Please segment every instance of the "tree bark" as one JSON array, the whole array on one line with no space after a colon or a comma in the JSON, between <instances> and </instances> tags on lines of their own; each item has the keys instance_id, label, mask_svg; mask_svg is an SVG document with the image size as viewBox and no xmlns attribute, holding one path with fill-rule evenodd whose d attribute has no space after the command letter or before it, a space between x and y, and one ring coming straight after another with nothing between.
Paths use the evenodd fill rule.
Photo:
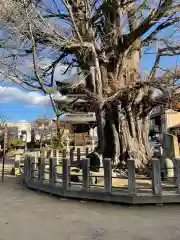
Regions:
<instances>
[{"instance_id":1,"label":"tree bark","mask_svg":"<svg viewBox=\"0 0 180 240\"><path fill-rule=\"evenodd\" d=\"M117 120L117 116L119 115L117 106L116 108L110 107L105 107L96 113L97 121L99 121L98 127L99 145L100 146L99 151L103 156L103 158L112 158L113 168L120 168L122 161L126 162L128 157L135 159L136 167L140 169L144 169L151 157L151 153L149 148L148 137L148 116L141 119L135 120L132 115L130 109L126 111L121 113Z\"/></svg>"},{"instance_id":2,"label":"tree bark","mask_svg":"<svg viewBox=\"0 0 180 240\"><path fill-rule=\"evenodd\" d=\"M96 115L98 122L100 119L100 121L97 127L98 133L98 137L99 141L98 146L96 149L96 151L102 154L103 158L111 158L114 166L118 164L119 163L120 151L119 133L116 128L114 121L113 120L115 119L109 119L107 116L107 112L103 110L101 113L97 113Z\"/></svg>"}]
</instances>

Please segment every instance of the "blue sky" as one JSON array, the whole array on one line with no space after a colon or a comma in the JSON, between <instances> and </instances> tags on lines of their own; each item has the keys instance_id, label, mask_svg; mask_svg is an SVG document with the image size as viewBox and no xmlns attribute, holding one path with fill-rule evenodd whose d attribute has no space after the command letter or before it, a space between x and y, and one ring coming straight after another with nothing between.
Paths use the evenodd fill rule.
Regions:
<instances>
[{"instance_id":1,"label":"blue sky","mask_svg":"<svg viewBox=\"0 0 180 240\"><path fill-rule=\"evenodd\" d=\"M41 116L54 117L54 114L51 105L50 105L48 97L41 94L37 92L29 92L22 89L8 81L0 83L0 116L4 116L8 121L29 120L33 120ZM140 68L141 73L148 72L151 68L154 61L155 55L146 55L141 59ZM176 57L164 57L161 61L161 66L165 68L173 68L176 64L180 64L180 60ZM59 69L56 69L55 78L59 80L70 76L61 76L60 73L63 66L59 66ZM172 28L162 34L170 34L173 30ZM1 75L0 78L1 81Z\"/></svg>"},{"instance_id":2,"label":"blue sky","mask_svg":"<svg viewBox=\"0 0 180 240\"><path fill-rule=\"evenodd\" d=\"M32 121L36 119L38 117L42 117L44 116L52 118L54 116L51 108L43 105L39 106L33 106L29 105L29 106L23 104L23 102L19 102L15 101L16 102L10 103L0 104L0 114L6 117L4 118L8 121L14 121L25 120Z\"/></svg>"},{"instance_id":3,"label":"blue sky","mask_svg":"<svg viewBox=\"0 0 180 240\"><path fill-rule=\"evenodd\" d=\"M36 119L37 117L41 117L45 116L51 118L55 117L48 95L45 96L45 95L37 91L29 91L22 88L8 80L9 81L4 81L0 82L0 116L2 116L9 121L27 120L31 121ZM56 80L66 80L66 79L74 76L76 70L72 70L71 72L67 74L62 76L61 74L64 70L64 67L60 65L61 66L57 66L54 76L55 81ZM56 93L56 97L61 97L60 93ZM0 74L0 80L4 78ZM47 59L45 59L45 62L50 61ZM25 69L27 69L27 66L25 66Z\"/></svg>"},{"instance_id":4,"label":"blue sky","mask_svg":"<svg viewBox=\"0 0 180 240\"><path fill-rule=\"evenodd\" d=\"M48 100L48 97L36 92L29 92L19 88L19 89L11 83L4 82L6 83L0 84L0 116L4 116L8 121L29 120L31 121L38 117L42 116L53 117L54 115L52 108ZM148 56L144 57L140 67L142 71L146 70L148 71L151 67L153 63L154 57L153 55L146 55ZM162 59L161 66L165 68L169 68L174 66L177 60L177 57L167 57ZM8 86L9 87L4 87L4 86Z\"/></svg>"},{"instance_id":5,"label":"blue sky","mask_svg":"<svg viewBox=\"0 0 180 240\"><path fill-rule=\"evenodd\" d=\"M44 96L41 94L37 92L29 92L22 89L18 88L12 84L8 84L8 87L0 86L0 116L4 116L7 121L29 120L30 121L35 120L36 117L44 117L42 116L50 117L54 117L54 114L50 104L48 96ZM6 86L6 83L2 84Z\"/></svg>"}]
</instances>

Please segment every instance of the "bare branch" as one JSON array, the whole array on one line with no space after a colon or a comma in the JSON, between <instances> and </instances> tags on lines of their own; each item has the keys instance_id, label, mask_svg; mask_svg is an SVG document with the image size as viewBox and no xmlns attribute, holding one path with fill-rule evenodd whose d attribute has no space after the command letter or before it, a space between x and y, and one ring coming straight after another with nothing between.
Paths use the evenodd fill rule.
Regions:
<instances>
[{"instance_id":1,"label":"bare branch","mask_svg":"<svg viewBox=\"0 0 180 240\"><path fill-rule=\"evenodd\" d=\"M168 15L171 15L172 17L172 11L170 13L167 11L172 10L173 7L173 1L171 0L162 0L164 1L160 1L160 4L157 9L152 9L149 15L139 26L139 27L127 35L127 38L129 42L129 44L131 44L137 39L138 39L144 34L153 26L155 22L159 21L162 17L168 17ZM180 10L175 8L173 14L178 11Z\"/></svg>"}]
</instances>

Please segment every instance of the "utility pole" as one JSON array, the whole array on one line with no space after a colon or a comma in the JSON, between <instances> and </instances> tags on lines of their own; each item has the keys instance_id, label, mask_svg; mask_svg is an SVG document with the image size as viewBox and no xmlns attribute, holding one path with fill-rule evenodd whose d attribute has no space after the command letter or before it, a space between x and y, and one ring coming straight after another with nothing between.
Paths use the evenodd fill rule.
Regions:
<instances>
[{"instance_id":1,"label":"utility pole","mask_svg":"<svg viewBox=\"0 0 180 240\"><path fill-rule=\"evenodd\" d=\"M2 182L4 182L4 167L5 165L6 151L8 143L7 129L7 125L5 125L4 138L3 154L2 171Z\"/></svg>"},{"instance_id":2,"label":"utility pole","mask_svg":"<svg viewBox=\"0 0 180 240\"><path fill-rule=\"evenodd\" d=\"M52 131L53 131L52 129L50 134L51 140L51 149L53 149L53 138L52 133L53 135Z\"/></svg>"}]
</instances>

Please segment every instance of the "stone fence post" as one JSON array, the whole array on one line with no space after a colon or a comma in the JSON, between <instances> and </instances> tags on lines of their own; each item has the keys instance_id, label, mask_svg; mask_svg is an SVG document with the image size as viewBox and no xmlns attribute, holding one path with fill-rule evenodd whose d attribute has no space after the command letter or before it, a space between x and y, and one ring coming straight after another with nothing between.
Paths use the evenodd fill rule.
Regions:
<instances>
[{"instance_id":1,"label":"stone fence post","mask_svg":"<svg viewBox=\"0 0 180 240\"><path fill-rule=\"evenodd\" d=\"M136 183L135 168L135 163L134 159L129 159L127 160L128 172L128 191L129 195L135 195L136 193Z\"/></svg>"},{"instance_id":2,"label":"stone fence post","mask_svg":"<svg viewBox=\"0 0 180 240\"><path fill-rule=\"evenodd\" d=\"M67 153L66 149L63 149L62 153L62 157L63 159L67 158Z\"/></svg>"},{"instance_id":3,"label":"stone fence post","mask_svg":"<svg viewBox=\"0 0 180 240\"><path fill-rule=\"evenodd\" d=\"M180 193L180 158L176 158L175 160L176 172L176 185L177 189L176 191L179 195Z\"/></svg>"},{"instance_id":4,"label":"stone fence post","mask_svg":"<svg viewBox=\"0 0 180 240\"><path fill-rule=\"evenodd\" d=\"M40 155L38 151L35 151L34 154L35 158L35 162L38 162L38 157L39 159Z\"/></svg>"},{"instance_id":5,"label":"stone fence post","mask_svg":"<svg viewBox=\"0 0 180 240\"><path fill-rule=\"evenodd\" d=\"M58 164L56 163L58 162L57 158L50 158L49 161L49 183L52 184L56 184L57 182L57 177L58 179L57 172L58 174L57 168Z\"/></svg>"},{"instance_id":6,"label":"stone fence post","mask_svg":"<svg viewBox=\"0 0 180 240\"><path fill-rule=\"evenodd\" d=\"M36 178L35 174L36 166L35 157L33 156L30 157L29 170L29 178L30 180L34 180L35 176Z\"/></svg>"},{"instance_id":7,"label":"stone fence post","mask_svg":"<svg viewBox=\"0 0 180 240\"><path fill-rule=\"evenodd\" d=\"M108 193L110 193L112 190L112 168L111 159L105 158L104 161L104 191Z\"/></svg>"},{"instance_id":8,"label":"stone fence post","mask_svg":"<svg viewBox=\"0 0 180 240\"><path fill-rule=\"evenodd\" d=\"M50 159L49 157L49 183L52 184L53 184L53 165L52 154Z\"/></svg>"},{"instance_id":9,"label":"stone fence post","mask_svg":"<svg viewBox=\"0 0 180 240\"><path fill-rule=\"evenodd\" d=\"M90 165L90 159L86 158L84 160L83 158L82 165L82 184L83 190L88 191L89 187L89 179L90 181L89 177L90 173L89 175L90 171L89 167Z\"/></svg>"},{"instance_id":10,"label":"stone fence post","mask_svg":"<svg viewBox=\"0 0 180 240\"><path fill-rule=\"evenodd\" d=\"M42 154L41 157L38 158L37 169L37 176L39 182L40 180L40 172L41 164Z\"/></svg>"},{"instance_id":11,"label":"stone fence post","mask_svg":"<svg viewBox=\"0 0 180 240\"><path fill-rule=\"evenodd\" d=\"M70 186L70 168L69 170L70 166L70 159L68 158L63 158L63 172L62 176L63 182L63 188L66 192L69 188Z\"/></svg>"},{"instance_id":12,"label":"stone fence post","mask_svg":"<svg viewBox=\"0 0 180 240\"><path fill-rule=\"evenodd\" d=\"M40 181L40 183L43 183L44 177L45 166L44 159L40 157L39 159L38 157L38 181Z\"/></svg>"},{"instance_id":13,"label":"stone fence post","mask_svg":"<svg viewBox=\"0 0 180 240\"><path fill-rule=\"evenodd\" d=\"M74 149L70 149L70 160L71 166L74 161Z\"/></svg>"},{"instance_id":14,"label":"stone fence post","mask_svg":"<svg viewBox=\"0 0 180 240\"><path fill-rule=\"evenodd\" d=\"M28 180L28 179L30 175L30 156L26 155L24 161L24 180Z\"/></svg>"},{"instance_id":15,"label":"stone fence post","mask_svg":"<svg viewBox=\"0 0 180 240\"><path fill-rule=\"evenodd\" d=\"M79 167L81 160L81 149L79 148L77 148L77 164Z\"/></svg>"},{"instance_id":16,"label":"stone fence post","mask_svg":"<svg viewBox=\"0 0 180 240\"><path fill-rule=\"evenodd\" d=\"M156 158L152 158L152 188L153 194L157 195L161 195L162 194L161 181L161 175L160 160Z\"/></svg>"}]
</instances>

